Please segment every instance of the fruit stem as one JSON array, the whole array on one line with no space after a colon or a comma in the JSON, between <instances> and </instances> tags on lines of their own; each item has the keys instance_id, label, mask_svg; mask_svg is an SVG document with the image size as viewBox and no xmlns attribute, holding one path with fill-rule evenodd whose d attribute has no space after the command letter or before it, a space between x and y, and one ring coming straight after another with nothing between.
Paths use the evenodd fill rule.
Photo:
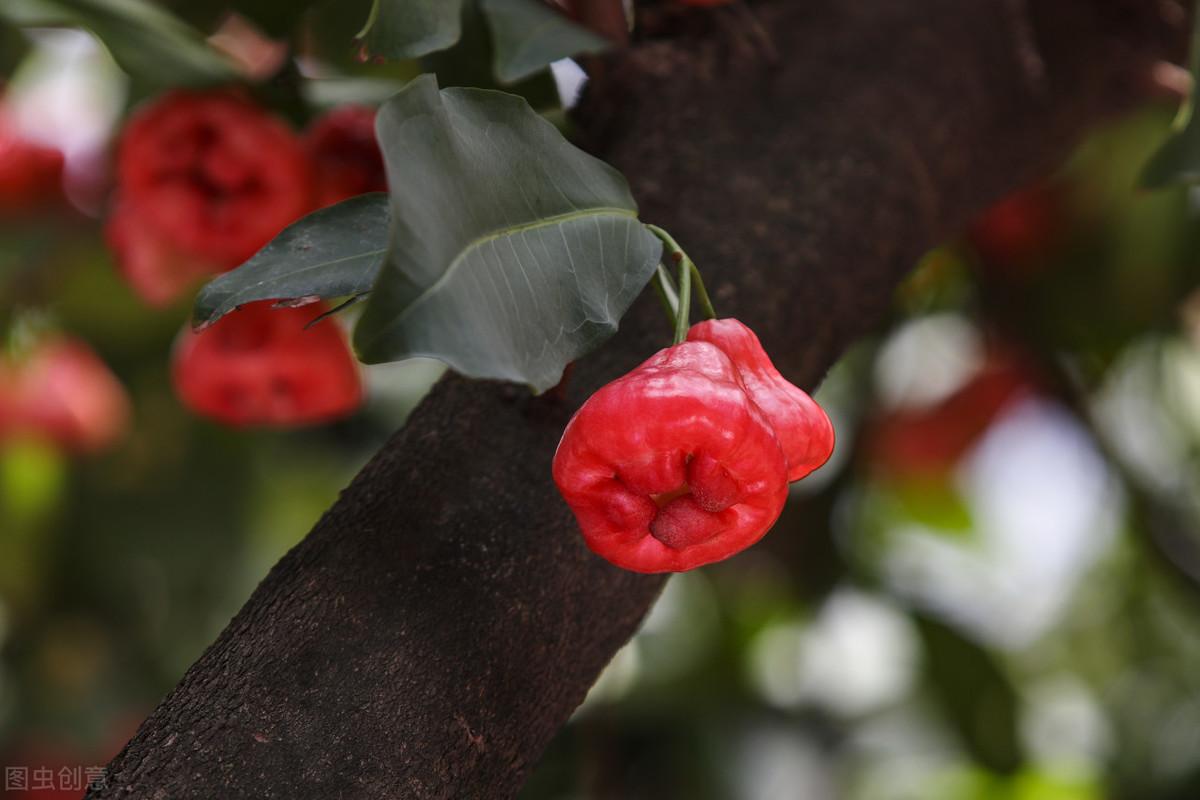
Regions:
<instances>
[{"instance_id":1,"label":"fruit stem","mask_svg":"<svg viewBox=\"0 0 1200 800\"><path fill-rule=\"evenodd\" d=\"M680 251L671 254L679 263L679 275L678 279L679 291L679 303L675 327L674 344L679 345L685 341L690 327L690 312L692 289L692 266L689 259Z\"/></svg>"},{"instance_id":2,"label":"fruit stem","mask_svg":"<svg viewBox=\"0 0 1200 800\"><path fill-rule=\"evenodd\" d=\"M716 319L717 315L698 268L689 258L690 267L701 308L704 314L706 319Z\"/></svg>"},{"instance_id":3,"label":"fruit stem","mask_svg":"<svg viewBox=\"0 0 1200 800\"><path fill-rule=\"evenodd\" d=\"M672 330L675 326L678 313L678 294L671 278L664 266L660 263L657 268L653 282L657 294L665 312L671 322Z\"/></svg>"},{"instance_id":4,"label":"fruit stem","mask_svg":"<svg viewBox=\"0 0 1200 800\"><path fill-rule=\"evenodd\" d=\"M698 267L671 235L659 226L647 224L647 229L664 243L664 255L669 255L669 260L679 265L679 281L678 304L671 304L675 310L673 314L676 331L676 345L683 340L678 333L682 327L684 339L690 323L690 306L691 286L695 286L698 300L702 311L707 319L715 319L717 315ZM662 282L665 269L660 265L659 283Z\"/></svg>"}]
</instances>

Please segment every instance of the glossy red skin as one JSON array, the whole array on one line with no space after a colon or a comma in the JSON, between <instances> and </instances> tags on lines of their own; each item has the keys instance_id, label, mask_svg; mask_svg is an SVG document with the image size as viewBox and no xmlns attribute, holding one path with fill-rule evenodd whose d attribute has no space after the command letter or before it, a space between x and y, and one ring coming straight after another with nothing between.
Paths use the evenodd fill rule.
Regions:
<instances>
[{"instance_id":1,"label":"glossy red skin","mask_svg":"<svg viewBox=\"0 0 1200 800\"><path fill-rule=\"evenodd\" d=\"M386 191L387 185L383 157L376 140L374 127L375 109L358 105L344 105L333 110L314 121L305 135L305 145L313 165L316 191L316 206L324 207L366 192Z\"/></svg>"},{"instance_id":2,"label":"glossy red skin","mask_svg":"<svg viewBox=\"0 0 1200 800\"><path fill-rule=\"evenodd\" d=\"M0 215L18 215L45 206L61 198L64 161L62 152L25 139L0 109Z\"/></svg>"},{"instance_id":3,"label":"glossy red skin","mask_svg":"<svg viewBox=\"0 0 1200 800\"><path fill-rule=\"evenodd\" d=\"M708 342L687 342L662 350L633 371L600 389L585 403L566 428L552 464L554 480L578 520L589 549L618 566L642 573L683 571L727 558L758 541L778 518L787 496L786 462L772 426L751 399L728 355Z\"/></svg>"},{"instance_id":4,"label":"glossy red skin","mask_svg":"<svg viewBox=\"0 0 1200 800\"><path fill-rule=\"evenodd\" d=\"M84 342L63 336L56 336L41 341L17 363L0 363L0 440L23 438L42 439L67 452L88 453L103 450L118 441L128 429L130 414L129 402L125 390L103 361Z\"/></svg>"},{"instance_id":5,"label":"glossy red skin","mask_svg":"<svg viewBox=\"0 0 1200 800\"><path fill-rule=\"evenodd\" d=\"M178 340L171 363L177 396L194 412L232 426L266 426L289 427L326 422L353 412L362 403L361 375L342 330L328 319L305 330L305 326L325 309L318 303L296 308L273 308L270 300L245 305L199 333L186 328Z\"/></svg>"},{"instance_id":6,"label":"glossy red skin","mask_svg":"<svg viewBox=\"0 0 1200 800\"><path fill-rule=\"evenodd\" d=\"M119 148L116 177L118 202L109 230L109 241L130 276L167 272L174 268L190 276L202 263L211 274L242 264L287 225L313 209L312 175L306 153L298 137L281 121L244 98L229 92L172 91L138 111L126 126ZM139 259L161 259L155 269L131 265ZM133 284L143 292L145 280ZM176 257L187 262L174 267Z\"/></svg>"},{"instance_id":7,"label":"glossy red skin","mask_svg":"<svg viewBox=\"0 0 1200 800\"><path fill-rule=\"evenodd\" d=\"M704 321L693 326L688 333L688 341L704 341L716 345L730 358L748 392L774 428L788 464L788 481L796 481L806 476L824 464L832 454L835 442L834 428L826 413L809 395L783 378L770 360L754 332L735 318Z\"/></svg>"}]
</instances>

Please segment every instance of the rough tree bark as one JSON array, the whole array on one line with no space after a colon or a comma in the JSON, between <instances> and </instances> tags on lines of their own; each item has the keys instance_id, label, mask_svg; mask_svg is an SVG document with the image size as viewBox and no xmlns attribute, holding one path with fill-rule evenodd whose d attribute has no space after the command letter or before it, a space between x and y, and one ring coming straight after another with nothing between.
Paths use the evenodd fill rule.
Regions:
<instances>
[{"instance_id":1,"label":"rough tree bark","mask_svg":"<svg viewBox=\"0 0 1200 800\"><path fill-rule=\"evenodd\" d=\"M274 568L243 609L114 760L97 798L500 798L513 796L545 747L616 650L632 635L663 581L619 571L587 553L550 481L550 458L567 417L595 387L632 367L663 343L667 328L658 311L642 301L610 344L578 364L565 394L536 398L514 386L446 378L343 494L310 534ZM926 248L955 231L971 214L1057 160L1090 125L1144 97L1151 63L1177 54L1185 20L1174 3L1151 0L782 0L754 4L759 26L730 10L678 39L642 42L603 61L579 115L587 144L629 176L646 219L669 227L706 269L723 312L750 321L789 378L812 387L844 348L883 318L894 286Z\"/></svg>"}]
</instances>

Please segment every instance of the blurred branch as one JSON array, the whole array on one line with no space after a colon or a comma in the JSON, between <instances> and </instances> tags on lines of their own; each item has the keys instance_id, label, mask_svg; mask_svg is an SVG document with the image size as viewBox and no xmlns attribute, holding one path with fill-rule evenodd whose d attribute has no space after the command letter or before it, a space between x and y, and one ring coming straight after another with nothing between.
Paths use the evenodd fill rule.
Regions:
<instances>
[{"instance_id":1,"label":"blurred branch","mask_svg":"<svg viewBox=\"0 0 1200 800\"><path fill-rule=\"evenodd\" d=\"M664 344L653 296L628 316L614 341L578 365L565 398L535 398L513 386L445 379L304 540L276 566L240 613L112 763L100 797L510 798L611 656L632 635L663 581L619 571L587 553L550 480L550 459L568 415L595 389ZM651 42L612 55L590 87L578 119L588 144L629 176L646 220L668 226L702 265L721 308L752 323L787 376L811 388L847 345L875 326L889 308L893 288L923 251L1003 194L1062 157L1089 126L1143 98L1151 64L1177 54L1181 32L1163 22L1155 4L1123 0L1073 0L1028 4L1028 38L1037 43L1045 78L1035 95L1006 21L1007 0L778 0L753 4L783 59L775 65L722 31Z\"/></svg>"}]
</instances>

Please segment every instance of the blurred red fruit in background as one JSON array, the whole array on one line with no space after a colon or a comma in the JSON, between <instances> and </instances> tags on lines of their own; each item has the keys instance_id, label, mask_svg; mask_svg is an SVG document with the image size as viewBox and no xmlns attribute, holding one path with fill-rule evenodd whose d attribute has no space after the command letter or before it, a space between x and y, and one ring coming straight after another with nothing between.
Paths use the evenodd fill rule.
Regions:
<instances>
[{"instance_id":1,"label":"blurred red fruit in background","mask_svg":"<svg viewBox=\"0 0 1200 800\"><path fill-rule=\"evenodd\" d=\"M64 161L62 153L55 149L41 145L24 137L1 107L0 109L0 215L6 216L20 214L49 205L61 198Z\"/></svg>"},{"instance_id":2,"label":"blurred red fruit in background","mask_svg":"<svg viewBox=\"0 0 1200 800\"><path fill-rule=\"evenodd\" d=\"M326 307L316 303L299 308L273 308L270 300L248 304L199 332L185 329L173 354L173 376L176 390L183 403L197 413L231 425L297 426L328 421L353 412L362 402L361 375L342 331L332 320L305 328Z\"/></svg>"},{"instance_id":3,"label":"blurred red fruit in background","mask_svg":"<svg viewBox=\"0 0 1200 800\"><path fill-rule=\"evenodd\" d=\"M207 258L182 250L169 237L163 236L143 222L135 213L125 213L119 206L108 222L106 233L108 242L117 255L122 274L142 299L152 306L168 305L204 278L225 270L219 264Z\"/></svg>"},{"instance_id":4,"label":"blurred red fruit in background","mask_svg":"<svg viewBox=\"0 0 1200 800\"><path fill-rule=\"evenodd\" d=\"M993 352L978 372L961 387L939 402L927 407L894 411L881 416L867 430L864 437L872 466L886 474L935 475L949 471L1008 406L1033 391L1033 382L1028 371L1015 356L1000 352Z\"/></svg>"},{"instance_id":5,"label":"blurred red fruit in background","mask_svg":"<svg viewBox=\"0 0 1200 800\"><path fill-rule=\"evenodd\" d=\"M317 207L323 207L366 192L386 191L387 185L383 157L376 140L374 128L375 110L366 106L346 105L333 110L314 121L305 136L305 144L311 158L315 179Z\"/></svg>"},{"instance_id":6,"label":"blurred red fruit in background","mask_svg":"<svg viewBox=\"0 0 1200 800\"><path fill-rule=\"evenodd\" d=\"M38 740L28 740L1 754L5 771L5 780L0 798L4 800L79 800L90 781L103 781L99 769L104 763L87 757L75 747L67 744Z\"/></svg>"},{"instance_id":7,"label":"blurred red fruit in background","mask_svg":"<svg viewBox=\"0 0 1200 800\"><path fill-rule=\"evenodd\" d=\"M88 453L99 451L116 442L127 431L130 415L129 401L124 389L109 369L84 342L61 335L54 335L41 340L19 358L0 360L0 442L17 438L43 439L68 452Z\"/></svg>"},{"instance_id":8,"label":"blurred red fruit in background","mask_svg":"<svg viewBox=\"0 0 1200 800\"><path fill-rule=\"evenodd\" d=\"M1009 195L981 214L968 228L968 240L980 257L984 266L1011 277L1026 277L1036 271L1042 261L1061 241L1067 226L1064 192L1059 185L1044 181Z\"/></svg>"},{"instance_id":9,"label":"blurred red fruit in background","mask_svg":"<svg viewBox=\"0 0 1200 800\"><path fill-rule=\"evenodd\" d=\"M108 229L110 243L128 280L143 298L154 305L169 302L200 275L218 273L242 263L273 238L285 226L312 209L312 175L301 141L284 123L244 98L231 92L172 91L135 113L123 133L117 161L117 199Z\"/></svg>"},{"instance_id":10,"label":"blurred red fruit in background","mask_svg":"<svg viewBox=\"0 0 1200 800\"><path fill-rule=\"evenodd\" d=\"M103 767L114 758L132 737L148 713L140 712L125 712L107 726L101 742L84 747L61 738L31 737L0 753L0 763L5 767L7 780L0 788L0 797L4 800L78 800L90 783L101 789L105 780Z\"/></svg>"}]
</instances>

